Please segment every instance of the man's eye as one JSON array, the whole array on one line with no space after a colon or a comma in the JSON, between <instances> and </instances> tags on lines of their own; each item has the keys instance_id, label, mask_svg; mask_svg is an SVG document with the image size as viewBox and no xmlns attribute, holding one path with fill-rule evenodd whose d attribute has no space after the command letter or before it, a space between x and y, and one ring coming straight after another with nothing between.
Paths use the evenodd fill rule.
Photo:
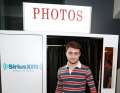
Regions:
<instances>
[{"instance_id":1,"label":"man's eye","mask_svg":"<svg viewBox=\"0 0 120 93\"><path fill-rule=\"evenodd\" d=\"M73 54L77 55L80 53L76 52Z\"/></svg>"},{"instance_id":2,"label":"man's eye","mask_svg":"<svg viewBox=\"0 0 120 93\"><path fill-rule=\"evenodd\" d=\"M72 54L72 52L67 53L70 54Z\"/></svg>"},{"instance_id":3,"label":"man's eye","mask_svg":"<svg viewBox=\"0 0 120 93\"><path fill-rule=\"evenodd\" d=\"M77 52L70 52L67 54L71 55L74 54L75 55L79 55L79 53Z\"/></svg>"}]
</instances>

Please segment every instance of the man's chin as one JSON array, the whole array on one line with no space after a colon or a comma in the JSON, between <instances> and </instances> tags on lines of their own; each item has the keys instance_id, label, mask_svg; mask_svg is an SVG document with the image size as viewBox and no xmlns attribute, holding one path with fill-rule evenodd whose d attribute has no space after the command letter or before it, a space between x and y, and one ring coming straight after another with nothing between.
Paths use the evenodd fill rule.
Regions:
<instances>
[{"instance_id":1,"label":"man's chin","mask_svg":"<svg viewBox=\"0 0 120 93\"><path fill-rule=\"evenodd\" d=\"M78 62L70 62L70 64L76 64Z\"/></svg>"}]
</instances>

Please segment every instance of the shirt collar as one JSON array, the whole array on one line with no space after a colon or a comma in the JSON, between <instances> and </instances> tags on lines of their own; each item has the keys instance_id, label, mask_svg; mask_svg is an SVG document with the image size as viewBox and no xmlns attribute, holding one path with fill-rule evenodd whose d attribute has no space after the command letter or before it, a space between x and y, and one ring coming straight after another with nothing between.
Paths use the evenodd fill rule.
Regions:
<instances>
[{"instance_id":1,"label":"shirt collar","mask_svg":"<svg viewBox=\"0 0 120 93\"><path fill-rule=\"evenodd\" d=\"M77 64L75 67L81 68L81 62L79 60ZM68 65L68 61L66 67L70 67Z\"/></svg>"}]
</instances>

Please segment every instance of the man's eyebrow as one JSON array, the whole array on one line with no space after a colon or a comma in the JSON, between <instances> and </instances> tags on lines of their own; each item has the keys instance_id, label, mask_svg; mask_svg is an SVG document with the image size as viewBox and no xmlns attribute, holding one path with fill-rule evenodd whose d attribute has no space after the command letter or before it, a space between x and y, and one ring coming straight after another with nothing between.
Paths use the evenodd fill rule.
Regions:
<instances>
[{"instance_id":1,"label":"man's eyebrow","mask_svg":"<svg viewBox=\"0 0 120 93\"><path fill-rule=\"evenodd\" d=\"M78 53L80 52L68 51L74 53Z\"/></svg>"}]
</instances>

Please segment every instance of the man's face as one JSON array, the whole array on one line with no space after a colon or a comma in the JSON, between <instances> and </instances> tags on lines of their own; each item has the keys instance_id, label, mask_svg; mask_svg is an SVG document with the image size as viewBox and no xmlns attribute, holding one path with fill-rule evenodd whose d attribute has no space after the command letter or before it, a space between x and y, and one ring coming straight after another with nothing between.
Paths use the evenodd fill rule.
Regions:
<instances>
[{"instance_id":1,"label":"man's face","mask_svg":"<svg viewBox=\"0 0 120 93\"><path fill-rule=\"evenodd\" d=\"M66 52L67 59L70 64L75 64L79 61L80 53L80 49L77 49L69 47Z\"/></svg>"}]
</instances>

